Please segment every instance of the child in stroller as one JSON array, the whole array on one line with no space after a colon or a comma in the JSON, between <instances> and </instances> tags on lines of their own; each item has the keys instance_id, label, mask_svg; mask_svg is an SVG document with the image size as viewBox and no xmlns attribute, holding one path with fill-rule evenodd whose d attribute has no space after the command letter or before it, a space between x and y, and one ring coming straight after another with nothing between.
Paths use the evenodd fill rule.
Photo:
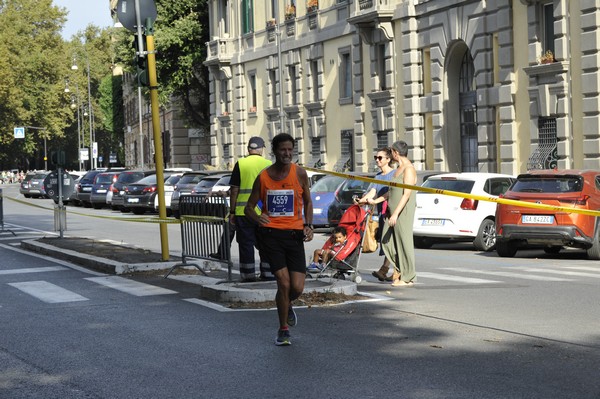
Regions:
<instances>
[{"instance_id":1,"label":"child in stroller","mask_svg":"<svg viewBox=\"0 0 600 399\"><path fill-rule=\"evenodd\" d=\"M345 228L341 226L334 227L331 237L328 240L326 245L323 248L314 250L313 260L307 268L307 272L319 272L323 270L328 261L338 253L342 249L347 238L347 232Z\"/></svg>"}]
</instances>

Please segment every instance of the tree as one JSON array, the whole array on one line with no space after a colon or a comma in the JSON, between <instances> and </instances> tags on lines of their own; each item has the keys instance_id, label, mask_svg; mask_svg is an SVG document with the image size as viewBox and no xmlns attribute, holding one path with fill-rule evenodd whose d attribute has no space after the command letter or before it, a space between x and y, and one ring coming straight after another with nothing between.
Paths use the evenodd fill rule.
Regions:
<instances>
[{"instance_id":1,"label":"tree","mask_svg":"<svg viewBox=\"0 0 600 399\"><path fill-rule=\"evenodd\" d=\"M52 4L52 0L0 0L0 95L2 99L0 107L0 166L4 169L10 167L28 168L32 167L41 168L43 164L43 137L51 141L56 137L64 136L64 127L69 123L68 101L64 93L64 73L67 62L64 56L64 43L60 35L61 28L65 21L65 12ZM27 129L25 139L14 139L13 130L15 126L26 126L41 127L46 130Z\"/></svg>"},{"instance_id":2,"label":"tree","mask_svg":"<svg viewBox=\"0 0 600 399\"><path fill-rule=\"evenodd\" d=\"M158 82L159 80L161 102L169 101L174 97L180 98L189 119L194 125L209 127L209 106L208 69L202 64L206 58L206 49L204 44L209 40L208 0L156 0L158 15L155 25L155 38ZM134 70L135 51L132 46L135 35L123 29L116 54L117 60L130 70Z\"/></svg>"}]
</instances>

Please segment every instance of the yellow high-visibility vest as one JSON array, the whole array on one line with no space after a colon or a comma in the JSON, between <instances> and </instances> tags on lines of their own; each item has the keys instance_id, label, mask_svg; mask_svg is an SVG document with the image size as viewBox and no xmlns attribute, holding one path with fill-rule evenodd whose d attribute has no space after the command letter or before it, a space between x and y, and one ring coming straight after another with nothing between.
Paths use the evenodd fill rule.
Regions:
<instances>
[{"instance_id":1,"label":"yellow high-visibility vest","mask_svg":"<svg viewBox=\"0 0 600 399\"><path fill-rule=\"evenodd\" d=\"M266 159L259 155L250 155L237 161L240 172L240 182L239 193L237 199L235 211L235 216L244 216L244 209L250 196L255 179L263 169L271 165L271 161ZM256 211L260 213L260 209Z\"/></svg>"}]
</instances>

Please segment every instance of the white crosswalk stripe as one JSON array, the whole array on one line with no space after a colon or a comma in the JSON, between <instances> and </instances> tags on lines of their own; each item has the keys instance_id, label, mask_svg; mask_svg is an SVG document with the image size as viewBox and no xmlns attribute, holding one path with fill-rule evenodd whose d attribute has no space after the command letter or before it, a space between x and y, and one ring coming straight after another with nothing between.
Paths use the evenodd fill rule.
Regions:
<instances>
[{"instance_id":1,"label":"white crosswalk stripe","mask_svg":"<svg viewBox=\"0 0 600 399\"><path fill-rule=\"evenodd\" d=\"M557 270L537 268L518 268L521 270L528 272L554 274L569 276L576 277L581 277L600 278L600 274L596 273L590 273L573 271L565 270Z\"/></svg>"},{"instance_id":2,"label":"white crosswalk stripe","mask_svg":"<svg viewBox=\"0 0 600 399\"><path fill-rule=\"evenodd\" d=\"M95 277L85 278L85 280L91 281L122 292L137 296L145 296L162 295L175 294L178 292L167 289L131 280L117 276L108 276L104 277Z\"/></svg>"},{"instance_id":3,"label":"white crosswalk stripe","mask_svg":"<svg viewBox=\"0 0 600 399\"><path fill-rule=\"evenodd\" d=\"M512 280L520 279L540 281L557 282L561 282L572 281L572 279L559 278L555 277L533 275L521 273L517 273L516 271L509 272L480 270L468 268L444 268L444 270L456 272L477 274L481 274L493 276L497 276L508 277Z\"/></svg>"},{"instance_id":4,"label":"white crosswalk stripe","mask_svg":"<svg viewBox=\"0 0 600 399\"><path fill-rule=\"evenodd\" d=\"M432 279L448 281L465 283L466 284L489 284L502 283L499 281L491 280L476 278L472 278L453 275L440 273L422 272L417 272L417 278L419 279L422 277L426 279Z\"/></svg>"},{"instance_id":5,"label":"white crosswalk stripe","mask_svg":"<svg viewBox=\"0 0 600 399\"><path fill-rule=\"evenodd\" d=\"M9 283L9 285L46 303L60 303L84 301L89 300L87 298L48 282L44 281L30 281L26 282Z\"/></svg>"},{"instance_id":6,"label":"white crosswalk stripe","mask_svg":"<svg viewBox=\"0 0 600 399\"><path fill-rule=\"evenodd\" d=\"M16 269L0 270L0 275L25 274L34 273L41 273L53 271L65 271L70 269L60 266L51 266L49 267L44 267L28 268Z\"/></svg>"}]
</instances>

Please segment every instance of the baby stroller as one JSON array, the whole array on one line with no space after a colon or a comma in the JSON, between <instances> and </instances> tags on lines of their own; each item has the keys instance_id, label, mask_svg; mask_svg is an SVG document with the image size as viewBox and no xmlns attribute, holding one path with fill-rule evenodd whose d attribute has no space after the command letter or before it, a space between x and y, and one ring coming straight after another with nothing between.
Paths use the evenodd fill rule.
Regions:
<instances>
[{"instance_id":1,"label":"baby stroller","mask_svg":"<svg viewBox=\"0 0 600 399\"><path fill-rule=\"evenodd\" d=\"M368 218L372 213L372 208L367 209L355 204L349 207L342 216L338 225L345 228L347 233L346 240L338 251L325 265L323 269L318 273L317 278L323 277L326 273L334 278L341 279L345 279L347 275L352 275L352 280L358 284L363 280L358 271L358 264L362 249L362 244ZM323 249L331 249L334 245L333 239L331 238L324 243Z\"/></svg>"}]
</instances>

